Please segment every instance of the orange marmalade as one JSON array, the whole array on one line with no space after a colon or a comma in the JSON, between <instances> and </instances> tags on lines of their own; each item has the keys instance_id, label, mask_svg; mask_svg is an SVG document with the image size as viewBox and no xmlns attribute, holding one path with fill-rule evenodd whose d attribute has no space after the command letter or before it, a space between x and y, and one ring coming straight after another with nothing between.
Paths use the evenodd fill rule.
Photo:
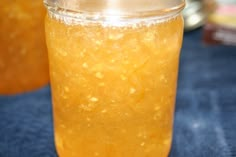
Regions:
<instances>
[{"instance_id":1,"label":"orange marmalade","mask_svg":"<svg viewBox=\"0 0 236 157\"><path fill-rule=\"evenodd\" d=\"M44 24L45 10L43 4L41 0L37 0L33 1L29 0L16 0L12 1L6 0L1 0L0 3L0 70L0 94L10 94L22 92L31 90L42 86L48 83L49 79L48 68L48 63L45 39L44 34Z\"/></svg>"},{"instance_id":2,"label":"orange marmalade","mask_svg":"<svg viewBox=\"0 0 236 157\"><path fill-rule=\"evenodd\" d=\"M50 71L53 99L55 135L56 148L60 157L167 157L170 150L172 135L174 108L176 92L178 67L180 51L182 43L183 29L183 22L181 14L163 21L147 22L123 25L120 26L115 24L105 25L98 23L82 22L72 23L58 19L53 16L46 16L46 36L49 53Z\"/></svg>"}]
</instances>

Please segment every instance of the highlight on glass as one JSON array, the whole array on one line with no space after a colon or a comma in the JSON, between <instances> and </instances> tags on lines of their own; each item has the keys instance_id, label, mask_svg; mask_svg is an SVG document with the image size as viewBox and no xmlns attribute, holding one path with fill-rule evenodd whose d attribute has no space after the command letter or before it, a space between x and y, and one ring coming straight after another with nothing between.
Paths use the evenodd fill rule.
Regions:
<instances>
[{"instance_id":1,"label":"highlight on glass","mask_svg":"<svg viewBox=\"0 0 236 157\"><path fill-rule=\"evenodd\" d=\"M68 0L44 0L45 4L48 10L46 21L46 38L49 54L49 61L53 103L53 107L56 149L60 157L97 157L167 157L170 150L172 138L174 111L177 82L179 59L183 35L183 20L181 12L185 4L183 0Z\"/></svg>"}]
</instances>

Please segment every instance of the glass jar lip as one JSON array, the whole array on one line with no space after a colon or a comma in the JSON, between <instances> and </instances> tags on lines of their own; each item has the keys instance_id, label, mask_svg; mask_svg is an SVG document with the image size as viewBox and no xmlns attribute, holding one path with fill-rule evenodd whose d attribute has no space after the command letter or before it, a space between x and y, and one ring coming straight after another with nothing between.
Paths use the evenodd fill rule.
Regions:
<instances>
[{"instance_id":1,"label":"glass jar lip","mask_svg":"<svg viewBox=\"0 0 236 157\"><path fill-rule=\"evenodd\" d=\"M81 9L75 9L66 7L62 7L56 3L50 3L50 0L44 0L44 3L50 14L56 15L57 17L62 16L65 18L69 18L72 21L101 21L111 23L109 22L117 21L121 22L126 21L132 21L152 19L161 20L165 20L173 17L179 14L184 9L185 5L185 0L181 0L180 4L165 8L161 9L156 9L145 11L129 11L106 9L99 11L92 11Z\"/></svg>"}]
</instances>

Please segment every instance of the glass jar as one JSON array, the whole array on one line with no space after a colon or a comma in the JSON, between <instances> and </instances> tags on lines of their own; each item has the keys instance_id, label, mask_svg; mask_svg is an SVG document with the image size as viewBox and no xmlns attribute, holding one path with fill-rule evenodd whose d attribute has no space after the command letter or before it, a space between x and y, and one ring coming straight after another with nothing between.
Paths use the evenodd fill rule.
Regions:
<instances>
[{"instance_id":1,"label":"glass jar","mask_svg":"<svg viewBox=\"0 0 236 157\"><path fill-rule=\"evenodd\" d=\"M167 157L169 153L172 139L173 123L179 58L183 34L183 19L181 13L185 2L181 0L136 0L132 1L122 0L66 0L44 0L49 12L46 18L46 37L49 54L50 73L53 99L53 105L56 149L60 157L94 157L98 156L105 157Z\"/></svg>"},{"instance_id":2,"label":"glass jar","mask_svg":"<svg viewBox=\"0 0 236 157\"><path fill-rule=\"evenodd\" d=\"M47 54L44 31L44 20L46 11L41 0L16 0L12 1L6 0L1 0L0 3L0 58L0 94L13 94L32 90L40 87L48 83L49 81L48 63Z\"/></svg>"}]
</instances>

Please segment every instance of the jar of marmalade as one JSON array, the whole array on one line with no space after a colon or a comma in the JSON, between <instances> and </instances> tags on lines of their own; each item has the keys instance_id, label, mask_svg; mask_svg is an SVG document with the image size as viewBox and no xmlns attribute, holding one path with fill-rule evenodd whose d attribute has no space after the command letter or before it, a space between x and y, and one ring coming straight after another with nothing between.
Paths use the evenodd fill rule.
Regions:
<instances>
[{"instance_id":1,"label":"jar of marmalade","mask_svg":"<svg viewBox=\"0 0 236 157\"><path fill-rule=\"evenodd\" d=\"M49 56L53 103L55 134L55 141L59 157L167 157L171 147L176 90L179 58L182 41L184 24L181 12L184 6L184 1L179 0L68 0L44 0L49 10L46 19L46 34Z\"/></svg>"},{"instance_id":2,"label":"jar of marmalade","mask_svg":"<svg viewBox=\"0 0 236 157\"><path fill-rule=\"evenodd\" d=\"M48 83L49 80L47 52L46 48L44 32L44 25L45 9L41 0L16 0L12 1L6 0L1 0L0 3L0 70L0 94L12 94L29 91L40 87Z\"/></svg>"}]
</instances>

